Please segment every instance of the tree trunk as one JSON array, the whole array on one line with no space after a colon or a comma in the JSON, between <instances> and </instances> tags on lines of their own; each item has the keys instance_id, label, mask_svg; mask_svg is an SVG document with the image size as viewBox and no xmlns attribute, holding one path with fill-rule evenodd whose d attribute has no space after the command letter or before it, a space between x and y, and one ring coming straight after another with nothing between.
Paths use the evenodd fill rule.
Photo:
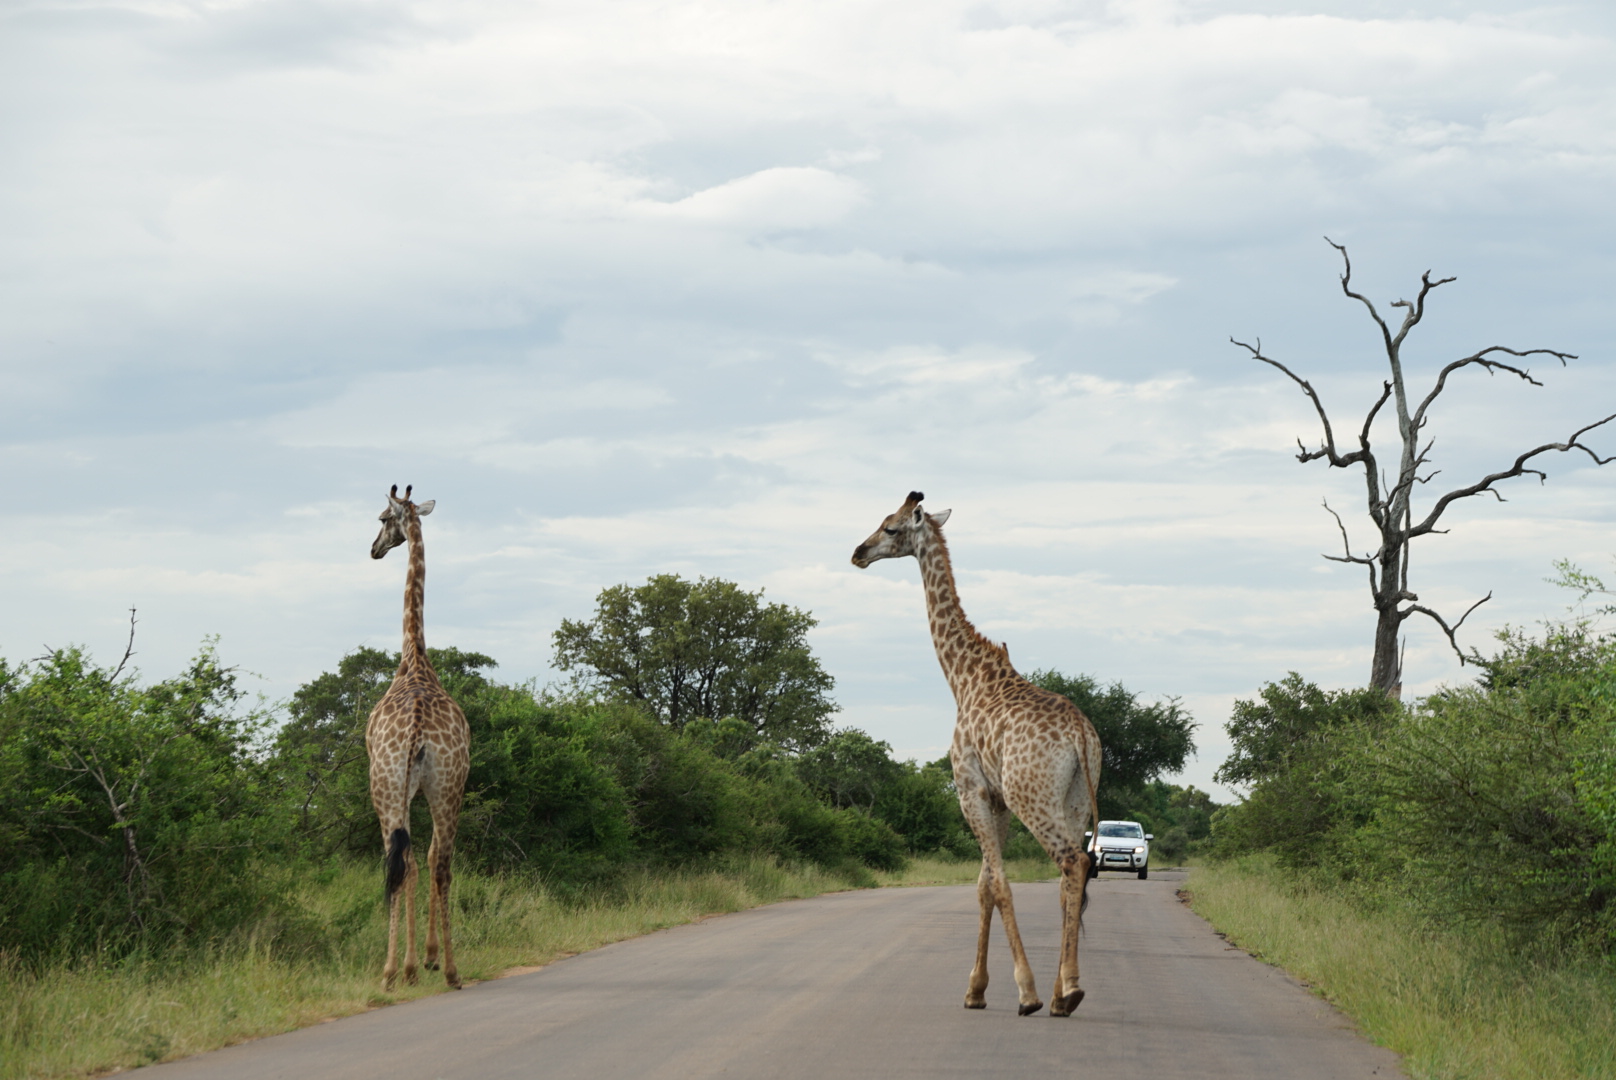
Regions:
<instances>
[{"instance_id":1,"label":"tree trunk","mask_svg":"<svg viewBox=\"0 0 1616 1080\"><path fill-rule=\"evenodd\" d=\"M1395 604L1389 607L1379 607L1377 617L1371 675L1369 685L1381 690L1394 699L1399 698L1401 690L1401 668L1399 652L1399 640L1402 620Z\"/></svg>"}]
</instances>

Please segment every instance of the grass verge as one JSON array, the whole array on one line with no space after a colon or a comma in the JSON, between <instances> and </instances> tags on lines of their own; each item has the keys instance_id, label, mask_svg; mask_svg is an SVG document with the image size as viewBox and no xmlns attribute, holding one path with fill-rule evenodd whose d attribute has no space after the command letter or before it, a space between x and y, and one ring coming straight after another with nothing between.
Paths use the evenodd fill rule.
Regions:
<instances>
[{"instance_id":1,"label":"grass verge","mask_svg":"<svg viewBox=\"0 0 1616 1080\"><path fill-rule=\"evenodd\" d=\"M980 871L980 862L976 860L960 860L943 857L929 856L911 858L904 870L890 873L876 872L874 876L880 887L974 884ZM1049 858L1041 856L1035 858L1007 859L1005 865L1007 875L1012 882L1027 882L1047 880L1058 876L1056 868Z\"/></svg>"},{"instance_id":2,"label":"grass verge","mask_svg":"<svg viewBox=\"0 0 1616 1080\"><path fill-rule=\"evenodd\" d=\"M1573 1078L1616 1077L1616 969L1607 958L1525 950L1491 926L1467 926L1462 932L1434 928L1393 904L1367 905L1318 888L1260 855L1239 860L1194 867L1188 884L1192 908L1241 948L1302 978L1354 1019L1369 1037L1404 1056L1404 1067L1415 1080L1567 1080Z\"/></svg>"},{"instance_id":3,"label":"grass verge","mask_svg":"<svg viewBox=\"0 0 1616 1080\"><path fill-rule=\"evenodd\" d=\"M299 885L302 919L294 925L264 923L234 938L162 959L136 956L109 963L80 962L33 972L0 953L0 1080L91 1075L168 1060L443 991L442 974L423 972L420 986L380 992L380 974L386 942L386 921L375 867L343 864ZM461 977L468 981L496 977L512 968L539 966L574 953L710 915L872 883L866 869L842 874L760 858L734 861L714 870L628 874L584 895L559 895L536 880L457 871L454 888L459 913L453 936ZM424 875L418 915L424 945Z\"/></svg>"}]
</instances>

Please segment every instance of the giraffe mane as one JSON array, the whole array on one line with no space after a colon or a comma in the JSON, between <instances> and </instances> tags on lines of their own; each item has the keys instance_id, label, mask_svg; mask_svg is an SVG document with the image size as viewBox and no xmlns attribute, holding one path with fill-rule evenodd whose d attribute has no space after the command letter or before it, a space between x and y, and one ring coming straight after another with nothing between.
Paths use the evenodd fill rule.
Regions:
<instances>
[{"instance_id":1,"label":"giraffe mane","mask_svg":"<svg viewBox=\"0 0 1616 1080\"><path fill-rule=\"evenodd\" d=\"M941 527L933 524L930 530L938 545L942 561L947 571L949 581L954 590L954 605L959 618L965 629L974 641L1000 657L1006 664L1010 664L1007 646L993 641L978 630L967 616L959 599L957 584L947 543ZM931 524L931 517L928 513L927 520Z\"/></svg>"}]
</instances>

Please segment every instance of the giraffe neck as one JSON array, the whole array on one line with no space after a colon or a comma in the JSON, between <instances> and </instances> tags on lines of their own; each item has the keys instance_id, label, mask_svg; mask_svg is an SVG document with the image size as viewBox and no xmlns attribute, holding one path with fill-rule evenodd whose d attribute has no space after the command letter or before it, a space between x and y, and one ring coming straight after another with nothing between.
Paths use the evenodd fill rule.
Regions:
<instances>
[{"instance_id":1,"label":"giraffe neck","mask_svg":"<svg viewBox=\"0 0 1616 1080\"><path fill-rule=\"evenodd\" d=\"M959 701L972 672L985 662L1008 663L1005 652L982 636L966 617L960 604L948 551L940 530L928 520L924 532L915 548L926 592L929 626L939 662L955 696Z\"/></svg>"},{"instance_id":2,"label":"giraffe neck","mask_svg":"<svg viewBox=\"0 0 1616 1080\"><path fill-rule=\"evenodd\" d=\"M431 670L427 657L424 633L424 595L425 561L423 534L419 518L412 510L408 515L407 530L409 558L404 597L403 632L403 646L401 654L400 674L419 669Z\"/></svg>"}]
</instances>

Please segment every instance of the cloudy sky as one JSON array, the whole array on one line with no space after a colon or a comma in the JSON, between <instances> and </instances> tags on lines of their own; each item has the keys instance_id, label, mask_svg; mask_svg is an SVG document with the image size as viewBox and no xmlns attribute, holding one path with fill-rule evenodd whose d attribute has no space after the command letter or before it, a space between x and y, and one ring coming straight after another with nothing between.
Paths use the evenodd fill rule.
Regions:
<instances>
[{"instance_id":1,"label":"cloudy sky","mask_svg":"<svg viewBox=\"0 0 1616 1080\"><path fill-rule=\"evenodd\" d=\"M914 487L945 509L966 611L1019 662L1122 681L1146 698L1179 695L1202 724L1188 781L1209 787L1231 701L1294 669L1330 687L1367 679L1372 618L1362 573L1321 559L1341 543L1320 501L1329 498L1368 547L1360 477L1293 460L1317 424L1297 389L1228 342L1251 339L1313 380L1341 425L1355 427L1385 374L1373 324L1340 293L1330 237L1350 246L1359 285L1380 305L1413 293L1424 269L1459 278L1436 294L1405 355L1417 387L1445 362L1491 344L1557 347L1579 360L1532 364L1544 387L1473 373L1446 393L1432 423L1439 486L1465 483L1616 409L1616 12L1597 3L1166 0L817 0L813 3L436 0L8 0L0 19L0 654L16 661L75 642L110 664L121 655L128 607L139 608L138 664L149 678L174 673L208 635L276 701L360 644L397 648L403 561L367 558L384 493L396 481L439 503L428 523L428 640L492 653L506 678L552 680L550 635L562 617L585 617L599 588L664 572L725 577L812 612L844 721L928 759L947 748L953 705L929 647L914 564L852 568L849 552ZM1543 580L1562 556L1604 572L1616 551L1616 470L1552 454L1549 483L1511 481L1507 503L1471 499L1415 551L1413 582L1422 599L1454 614L1491 589L1462 639L1485 650L1495 629L1563 615L1569 597ZM1432 624L1410 621L1406 677L1415 692L1467 677Z\"/></svg>"}]
</instances>

